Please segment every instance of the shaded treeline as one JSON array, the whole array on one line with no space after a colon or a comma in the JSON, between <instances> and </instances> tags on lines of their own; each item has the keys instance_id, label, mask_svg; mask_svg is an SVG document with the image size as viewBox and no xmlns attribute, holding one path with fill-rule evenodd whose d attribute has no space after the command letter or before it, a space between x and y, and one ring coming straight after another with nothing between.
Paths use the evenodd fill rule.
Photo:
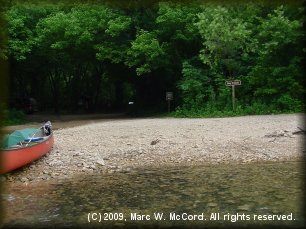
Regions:
<instances>
[{"instance_id":1,"label":"shaded treeline","mask_svg":"<svg viewBox=\"0 0 306 229\"><path fill-rule=\"evenodd\" d=\"M175 96L174 104L178 114L186 115L190 112L202 113L231 110L231 88L225 85L225 80L238 79L242 81L242 85L237 88L237 110L252 114L275 112L302 111L305 80L304 74L305 68L303 61L305 51L303 26L304 20L304 9L302 4L294 3L277 4L253 3L225 4L209 2L192 4L165 2L156 2L149 7L144 5L127 4L121 7L108 1L104 4L89 4L74 3L66 4L44 3L15 3L6 8L5 14L7 22L8 40L7 48L1 48L0 54L8 59L10 64L10 107L18 106L20 98L33 97L38 101L40 110L68 111L75 112L81 108L90 111L112 111L126 108L128 101L134 101L136 107L142 110L148 108L166 111L165 91L173 91Z\"/></svg>"}]
</instances>

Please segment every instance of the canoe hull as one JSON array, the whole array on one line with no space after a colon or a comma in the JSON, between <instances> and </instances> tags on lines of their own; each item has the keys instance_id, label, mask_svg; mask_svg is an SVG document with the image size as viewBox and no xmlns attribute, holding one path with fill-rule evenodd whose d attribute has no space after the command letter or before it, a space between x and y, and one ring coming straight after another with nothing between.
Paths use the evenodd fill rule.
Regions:
<instances>
[{"instance_id":1,"label":"canoe hull","mask_svg":"<svg viewBox=\"0 0 306 229\"><path fill-rule=\"evenodd\" d=\"M53 145L54 141L54 138L52 133L48 138L41 142L32 146L16 149L3 150L1 153L1 163L0 174L6 173L14 170L24 166L40 158L50 151Z\"/></svg>"}]
</instances>

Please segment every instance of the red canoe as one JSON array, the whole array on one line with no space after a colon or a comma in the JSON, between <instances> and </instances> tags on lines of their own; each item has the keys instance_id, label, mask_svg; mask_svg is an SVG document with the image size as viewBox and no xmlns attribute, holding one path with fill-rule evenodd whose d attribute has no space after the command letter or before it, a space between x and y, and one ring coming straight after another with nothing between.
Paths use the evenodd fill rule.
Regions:
<instances>
[{"instance_id":1,"label":"red canoe","mask_svg":"<svg viewBox=\"0 0 306 229\"><path fill-rule=\"evenodd\" d=\"M40 158L44 155L51 150L54 142L54 138L51 129L48 130L50 131L47 136L43 134L43 131L37 135L37 133L34 138L41 137L39 141L31 141L33 138L28 141L24 141L19 148L15 147L11 147L7 149L2 149L1 155L1 159L0 174L6 173L12 171L28 164ZM51 128L51 122L50 125Z\"/></svg>"}]
</instances>

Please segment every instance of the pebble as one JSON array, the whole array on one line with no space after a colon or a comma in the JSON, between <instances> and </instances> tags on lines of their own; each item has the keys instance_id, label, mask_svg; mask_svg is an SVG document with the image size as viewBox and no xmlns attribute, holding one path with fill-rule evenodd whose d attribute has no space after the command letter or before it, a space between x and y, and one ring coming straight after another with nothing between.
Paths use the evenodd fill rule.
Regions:
<instances>
[{"instance_id":1,"label":"pebble","mask_svg":"<svg viewBox=\"0 0 306 229\"><path fill-rule=\"evenodd\" d=\"M22 177L21 176L20 181L24 183L29 181L29 179L25 177Z\"/></svg>"},{"instance_id":2,"label":"pebble","mask_svg":"<svg viewBox=\"0 0 306 229\"><path fill-rule=\"evenodd\" d=\"M103 159L99 159L96 163L103 166L105 165L105 161Z\"/></svg>"},{"instance_id":3,"label":"pebble","mask_svg":"<svg viewBox=\"0 0 306 229\"><path fill-rule=\"evenodd\" d=\"M250 205L246 204L245 205L241 205L237 207L237 210L249 211L251 207Z\"/></svg>"},{"instance_id":4,"label":"pebble","mask_svg":"<svg viewBox=\"0 0 306 229\"><path fill-rule=\"evenodd\" d=\"M210 202L212 203L208 203L207 206L208 207L215 207L219 205L216 203Z\"/></svg>"},{"instance_id":5,"label":"pebble","mask_svg":"<svg viewBox=\"0 0 306 229\"><path fill-rule=\"evenodd\" d=\"M42 175L44 176L41 176L41 179L46 180L50 177L46 175Z\"/></svg>"},{"instance_id":6,"label":"pebble","mask_svg":"<svg viewBox=\"0 0 306 229\"><path fill-rule=\"evenodd\" d=\"M53 172L49 175L51 175L51 177L55 178L56 177L60 174L56 173Z\"/></svg>"}]
</instances>

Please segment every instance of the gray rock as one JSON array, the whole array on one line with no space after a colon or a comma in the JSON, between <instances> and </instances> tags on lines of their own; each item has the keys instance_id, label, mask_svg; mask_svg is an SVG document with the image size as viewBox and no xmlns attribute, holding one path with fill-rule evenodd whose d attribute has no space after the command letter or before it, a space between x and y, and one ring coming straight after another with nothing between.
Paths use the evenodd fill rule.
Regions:
<instances>
[{"instance_id":1,"label":"gray rock","mask_svg":"<svg viewBox=\"0 0 306 229\"><path fill-rule=\"evenodd\" d=\"M41 176L41 179L46 180L50 179L49 178L49 176L48 175L45 175Z\"/></svg>"},{"instance_id":2,"label":"gray rock","mask_svg":"<svg viewBox=\"0 0 306 229\"><path fill-rule=\"evenodd\" d=\"M105 165L105 163L103 159L99 159L96 163L103 166Z\"/></svg>"},{"instance_id":3,"label":"gray rock","mask_svg":"<svg viewBox=\"0 0 306 229\"><path fill-rule=\"evenodd\" d=\"M22 177L21 176L20 181L24 183L29 181L27 177Z\"/></svg>"},{"instance_id":4,"label":"gray rock","mask_svg":"<svg viewBox=\"0 0 306 229\"><path fill-rule=\"evenodd\" d=\"M155 145L159 142L161 141L159 139L155 139L157 140L154 140L149 144L154 145Z\"/></svg>"}]
</instances>

